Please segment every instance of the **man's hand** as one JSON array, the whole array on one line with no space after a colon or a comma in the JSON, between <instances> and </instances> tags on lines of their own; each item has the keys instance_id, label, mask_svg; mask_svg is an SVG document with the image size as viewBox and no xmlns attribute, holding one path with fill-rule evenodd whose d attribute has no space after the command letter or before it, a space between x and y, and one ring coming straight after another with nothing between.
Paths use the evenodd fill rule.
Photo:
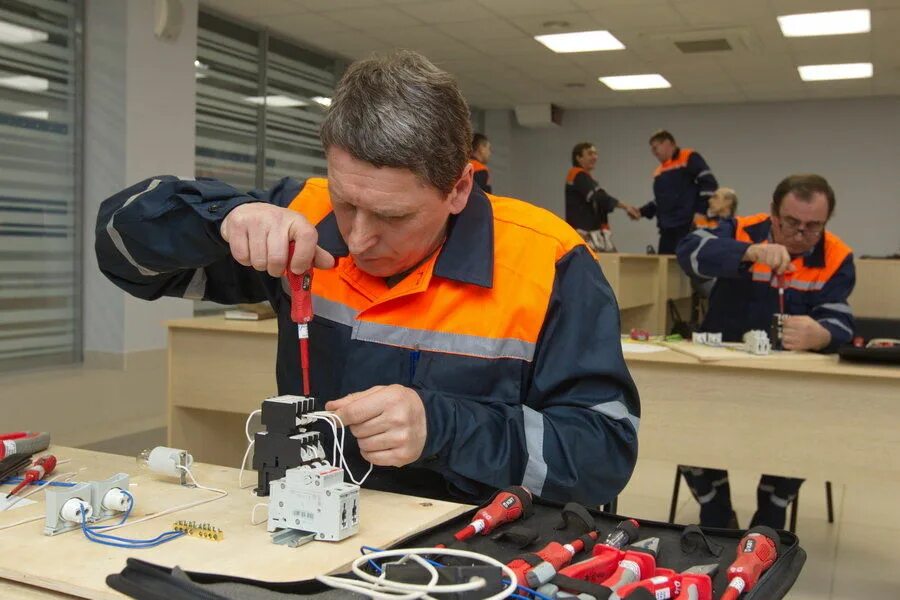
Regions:
<instances>
[{"instance_id":1,"label":"man's hand","mask_svg":"<svg viewBox=\"0 0 900 600\"><path fill-rule=\"evenodd\" d=\"M798 351L809 350L819 350L827 346L831 341L831 333L823 326L809 316L801 315L791 315L786 317L783 327L783 345L785 349Z\"/></svg>"},{"instance_id":2,"label":"man's hand","mask_svg":"<svg viewBox=\"0 0 900 600\"><path fill-rule=\"evenodd\" d=\"M797 269L791 264L791 257L786 247L782 245L773 243L758 243L748 247L742 259L744 262L759 263L769 266L775 273L780 274L787 272L792 272Z\"/></svg>"},{"instance_id":3,"label":"man's hand","mask_svg":"<svg viewBox=\"0 0 900 600\"><path fill-rule=\"evenodd\" d=\"M625 204L622 206L632 220L640 220L641 216L640 209L634 206Z\"/></svg>"},{"instance_id":4,"label":"man's hand","mask_svg":"<svg viewBox=\"0 0 900 600\"><path fill-rule=\"evenodd\" d=\"M334 259L328 252L317 246L317 230L299 213L263 202L254 202L235 207L223 220L220 229L221 237L229 244L233 258L243 266L250 266L259 271L267 271L272 277L279 277L284 274L287 264L289 242L295 242L295 249L290 266L292 273L301 274L313 266L326 269L334 266Z\"/></svg>"},{"instance_id":5,"label":"man's hand","mask_svg":"<svg viewBox=\"0 0 900 600\"><path fill-rule=\"evenodd\" d=\"M325 405L326 410L334 411L357 439L362 457L374 465L400 467L413 462L421 456L425 444L427 431L425 409L422 400L414 390L400 385L377 386L330 402Z\"/></svg>"}]
</instances>

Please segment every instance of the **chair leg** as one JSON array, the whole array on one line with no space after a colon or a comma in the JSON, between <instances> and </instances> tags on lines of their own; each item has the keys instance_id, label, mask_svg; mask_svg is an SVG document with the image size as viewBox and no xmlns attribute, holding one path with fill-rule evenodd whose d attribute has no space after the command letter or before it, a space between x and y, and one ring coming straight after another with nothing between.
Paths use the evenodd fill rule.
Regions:
<instances>
[{"instance_id":1,"label":"chair leg","mask_svg":"<svg viewBox=\"0 0 900 600\"><path fill-rule=\"evenodd\" d=\"M668 523L674 523L680 487L681 479L680 465L675 468L675 477L669 514Z\"/></svg>"},{"instance_id":2,"label":"chair leg","mask_svg":"<svg viewBox=\"0 0 900 600\"><path fill-rule=\"evenodd\" d=\"M608 513L617 514L618 498L619 497L615 497L607 504L602 507L603 510Z\"/></svg>"},{"instance_id":3,"label":"chair leg","mask_svg":"<svg viewBox=\"0 0 900 600\"><path fill-rule=\"evenodd\" d=\"M791 510L789 530L792 534L796 532L797 517L799 497L799 491L791 504Z\"/></svg>"},{"instance_id":4,"label":"chair leg","mask_svg":"<svg viewBox=\"0 0 900 600\"><path fill-rule=\"evenodd\" d=\"M833 503L832 486L830 480L825 482L826 493L826 497L827 513L828 523L833 524L834 522L834 514Z\"/></svg>"}]
</instances>

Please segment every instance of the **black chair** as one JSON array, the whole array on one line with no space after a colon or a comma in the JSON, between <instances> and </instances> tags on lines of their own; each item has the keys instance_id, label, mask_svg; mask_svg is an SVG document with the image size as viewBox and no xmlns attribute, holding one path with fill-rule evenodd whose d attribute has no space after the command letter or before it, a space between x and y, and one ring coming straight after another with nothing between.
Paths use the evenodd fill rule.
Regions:
<instances>
[{"instance_id":1,"label":"black chair","mask_svg":"<svg viewBox=\"0 0 900 600\"><path fill-rule=\"evenodd\" d=\"M680 467L676 465L675 474L675 478L668 520L669 523L674 523L681 482L682 477ZM828 523L833 524L834 520L833 504L832 485L830 481L825 482L827 516ZM791 511L789 519L789 531L795 534L796 527L799 496L799 491L791 503Z\"/></svg>"}]
</instances>

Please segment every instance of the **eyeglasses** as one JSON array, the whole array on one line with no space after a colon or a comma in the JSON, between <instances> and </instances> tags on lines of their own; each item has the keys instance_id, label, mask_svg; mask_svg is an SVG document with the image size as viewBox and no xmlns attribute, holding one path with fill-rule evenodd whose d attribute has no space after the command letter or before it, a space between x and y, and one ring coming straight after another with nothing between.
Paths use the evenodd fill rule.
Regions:
<instances>
[{"instance_id":1,"label":"eyeglasses","mask_svg":"<svg viewBox=\"0 0 900 600\"><path fill-rule=\"evenodd\" d=\"M825 222L814 221L810 222L802 222L792 217L786 216L778 216L781 226L781 228L785 234L792 235L800 234L806 237L816 237L822 234L826 224Z\"/></svg>"}]
</instances>

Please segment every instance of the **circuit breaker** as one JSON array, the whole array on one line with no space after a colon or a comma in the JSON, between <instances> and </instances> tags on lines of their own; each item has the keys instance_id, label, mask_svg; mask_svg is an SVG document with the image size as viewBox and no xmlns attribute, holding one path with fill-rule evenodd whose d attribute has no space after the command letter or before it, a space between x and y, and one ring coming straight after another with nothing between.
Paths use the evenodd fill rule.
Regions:
<instances>
[{"instance_id":1,"label":"circuit breaker","mask_svg":"<svg viewBox=\"0 0 900 600\"><path fill-rule=\"evenodd\" d=\"M310 532L315 534L314 540L339 541L357 533L359 529L359 485L344 483L344 470L326 463L315 466L303 466L287 469L284 478L271 482L268 515L268 532L274 532L279 529L289 529L301 532Z\"/></svg>"}]
</instances>

